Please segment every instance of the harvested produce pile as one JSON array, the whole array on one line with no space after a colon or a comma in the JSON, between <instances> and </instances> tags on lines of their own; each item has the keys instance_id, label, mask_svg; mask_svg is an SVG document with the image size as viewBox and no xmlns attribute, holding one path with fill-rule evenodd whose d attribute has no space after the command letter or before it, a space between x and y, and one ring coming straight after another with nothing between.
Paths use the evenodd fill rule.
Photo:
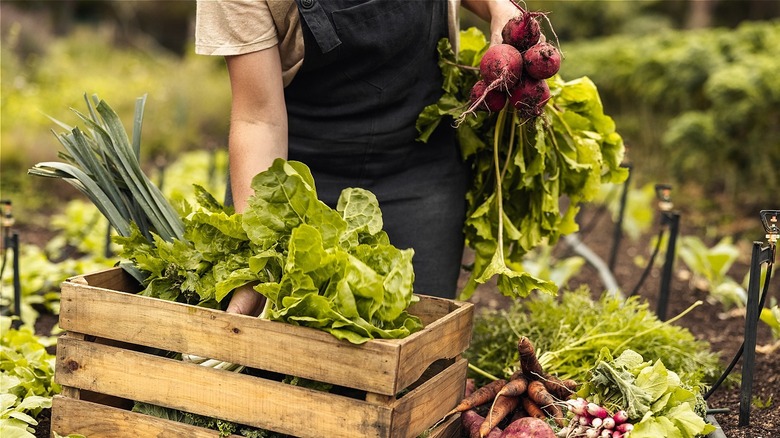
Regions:
<instances>
[{"instance_id":1,"label":"harvested produce pile","mask_svg":"<svg viewBox=\"0 0 780 438\"><path fill-rule=\"evenodd\" d=\"M605 114L595 85L586 77L565 82L557 73L561 57L557 47L547 42L541 30L540 20L547 15L518 8L518 16L506 23L504 44L491 46L479 30L472 28L461 32L457 54L447 38L438 44L444 91L439 101L425 108L417 120L419 140L424 142L441 123L455 124L462 157L471 164L473 178L467 196L467 216L464 227L467 245L474 250L475 257L470 276L459 298L468 299L478 286L496 277L499 292L509 297L525 297L536 289L555 294L558 288L554 283L537 278L524 271L519 264L523 255L543 243L555 243L560 236L577 231L576 217L580 203L594 199L602 183L624 181L628 171L621 167L624 151L623 141L610 117Z\"/></svg>"},{"instance_id":2,"label":"harvested produce pile","mask_svg":"<svg viewBox=\"0 0 780 438\"><path fill-rule=\"evenodd\" d=\"M562 380L544 370L538 360L532 342L526 337L521 337L516 345L519 356L519 369L507 379L498 378L470 392L453 410L451 414L460 412L463 426L470 438L493 437L512 437L535 436L541 437L554 436L553 428L548 424L547 419L561 427L566 424L565 414L560 405L574 394L578 385L574 380Z\"/></svg>"}]
</instances>

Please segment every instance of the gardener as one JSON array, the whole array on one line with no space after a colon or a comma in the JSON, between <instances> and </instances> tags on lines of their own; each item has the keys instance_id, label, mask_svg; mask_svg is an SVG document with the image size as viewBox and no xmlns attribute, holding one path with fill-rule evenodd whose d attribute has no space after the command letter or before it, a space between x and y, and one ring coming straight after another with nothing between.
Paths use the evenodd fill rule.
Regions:
<instances>
[{"instance_id":1,"label":"gardener","mask_svg":"<svg viewBox=\"0 0 780 438\"><path fill-rule=\"evenodd\" d=\"M242 213L252 192L250 180L279 157L304 162L312 171L320 200L334 208L340 193L345 187L362 187L376 194L384 219L384 227L393 246L414 249L415 293L453 298L456 293L464 244L465 195L469 179L469 167L461 158L452 127L444 122L426 143L416 142L415 121L424 107L437 101L441 93L442 80L438 62L437 42L445 37L457 42L459 0L297 0L225 1L198 0L195 50L200 54L225 56L232 90L232 106L229 142L230 170L227 201ZM519 9L509 0L462 0L465 7L491 24L491 43L501 43L501 28ZM227 311L257 315L262 297L247 286L236 290Z\"/></svg>"}]
</instances>

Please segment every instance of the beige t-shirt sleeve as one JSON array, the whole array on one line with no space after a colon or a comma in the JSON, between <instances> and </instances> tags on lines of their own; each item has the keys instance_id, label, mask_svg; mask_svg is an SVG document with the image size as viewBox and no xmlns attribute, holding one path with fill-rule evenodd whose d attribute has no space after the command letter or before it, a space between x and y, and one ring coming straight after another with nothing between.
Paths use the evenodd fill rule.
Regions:
<instances>
[{"instance_id":1,"label":"beige t-shirt sleeve","mask_svg":"<svg viewBox=\"0 0 780 438\"><path fill-rule=\"evenodd\" d=\"M238 55L271 48L278 46L282 64L282 73L285 86L289 83L302 64L304 51L302 33L297 8L293 0L198 0L195 31L195 52L204 55L225 56Z\"/></svg>"}]
</instances>

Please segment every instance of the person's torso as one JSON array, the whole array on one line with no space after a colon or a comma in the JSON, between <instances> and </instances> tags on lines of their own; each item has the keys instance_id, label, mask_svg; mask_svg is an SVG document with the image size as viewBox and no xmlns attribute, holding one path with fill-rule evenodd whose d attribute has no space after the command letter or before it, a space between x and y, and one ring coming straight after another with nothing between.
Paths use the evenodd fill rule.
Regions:
<instances>
[{"instance_id":1,"label":"person's torso","mask_svg":"<svg viewBox=\"0 0 780 438\"><path fill-rule=\"evenodd\" d=\"M299 6L304 37L305 53L303 65L285 91L287 105L291 156L297 153L331 156L348 156L358 154L390 154L389 158L411 147L425 147L416 141L415 120L424 107L436 101L441 94L441 75L438 63L437 42L448 34L447 0L362 0L296 0Z\"/></svg>"}]
</instances>

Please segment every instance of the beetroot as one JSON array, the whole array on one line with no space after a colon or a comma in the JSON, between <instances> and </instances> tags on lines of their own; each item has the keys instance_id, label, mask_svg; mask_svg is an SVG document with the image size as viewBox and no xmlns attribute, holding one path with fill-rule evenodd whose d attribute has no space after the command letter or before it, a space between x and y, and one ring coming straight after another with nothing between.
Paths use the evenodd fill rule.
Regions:
<instances>
[{"instance_id":1,"label":"beetroot","mask_svg":"<svg viewBox=\"0 0 780 438\"><path fill-rule=\"evenodd\" d=\"M471 93L471 102L469 106L459 117L457 123L461 123L469 114L473 114L478 108L482 107L487 97L492 90L509 91L520 79L523 68L523 59L521 53L511 45L505 44L497 44L489 47L481 59L479 68L481 79L486 85L481 95L472 88ZM494 108L495 103L485 106L489 108Z\"/></svg>"},{"instance_id":2,"label":"beetroot","mask_svg":"<svg viewBox=\"0 0 780 438\"><path fill-rule=\"evenodd\" d=\"M556 438L556 435L552 427L543 420L533 417L524 417L510 423L503 431L500 437L503 438Z\"/></svg>"},{"instance_id":3,"label":"beetroot","mask_svg":"<svg viewBox=\"0 0 780 438\"><path fill-rule=\"evenodd\" d=\"M521 54L517 49L510 45L506 44L496 44L488 48L480 62L480 72L482 79L488 84L487 91L496 88L506 90L510 89L521 77L523 65L523 59Z\"/></svg>"},{"instance_id":4,"label":"beetroot","mask_svg":"<svg viewBox=\"0 0 780 438\"><path fill-rule=\"evenodd\" d=\"M523 11L520 15L514 17L505 24L502 30L502 35L503 43L511 45L516 48L521 52L523 52L538 42L541 36L541 27L537 18L543 14L536 12Z\"/></svg>"},{"instance_id":5,"label":"beetroot","mask_svg":"<svg viewBox=\"0 0 780 438\"><path fill-rule=\"evenodd\" d=\"M534 45L523 53L524 70L527 75L537 79L546 79L555 75L560 69L561 58L559 50L553 45L547 42L541 42Z\"/></svg>"},{"instance_id":6,"label":"beetroot","mask_svg":"<svg viewBox=\"0 0 780 438\"><path fill-rule=\"evenodd\" d=\"M483 80L478 80L471 89L470 100L473 103L482 99L482 104L477 108L493 112L497 112L504 108L508 97L507 93L500 91L497 89L486 91L488 84Z\"/></svg>"},{"instance_id":7,"label":"beetroot","mask_svg":"<svg viewBox=\"0 0 780 438\"><path fill-rule=\"evenodd\" d=\"M527 77L510 91L510 95L508 101L511 107L515 109L522 118L533 118L541 115L547 102L550 98L550 90L545 80L534 79L530 77Z\"/></svg>"}]
</instances>

